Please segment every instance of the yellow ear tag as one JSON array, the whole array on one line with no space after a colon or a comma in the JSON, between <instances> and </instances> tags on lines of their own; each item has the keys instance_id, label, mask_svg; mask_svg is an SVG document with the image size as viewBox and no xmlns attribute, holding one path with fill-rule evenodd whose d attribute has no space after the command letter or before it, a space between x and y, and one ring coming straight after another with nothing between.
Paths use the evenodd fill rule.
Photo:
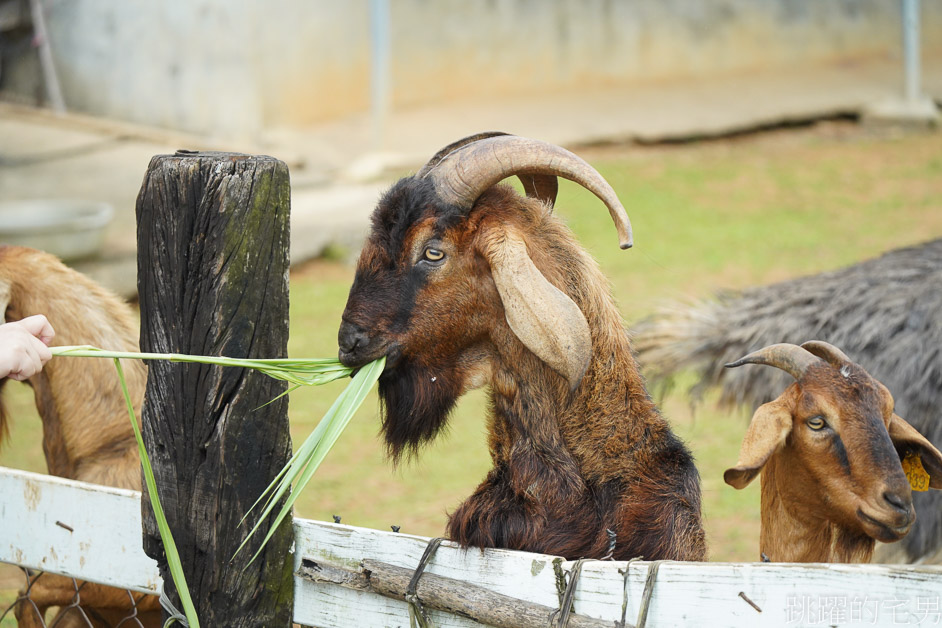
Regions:
<instances>
[{"instance_id":1,"label":"yellow ear tag","mask_svg":"<svg viewBox=\"0 0 942 628\"><path fill-rule=\"evenodd\" d=\"M902 461L902 468L910 483L912 490L917 491L927 491L929 488L930 477L922 465L921 459L917 453L910 451Z\"/></svg>"}]
</instances>

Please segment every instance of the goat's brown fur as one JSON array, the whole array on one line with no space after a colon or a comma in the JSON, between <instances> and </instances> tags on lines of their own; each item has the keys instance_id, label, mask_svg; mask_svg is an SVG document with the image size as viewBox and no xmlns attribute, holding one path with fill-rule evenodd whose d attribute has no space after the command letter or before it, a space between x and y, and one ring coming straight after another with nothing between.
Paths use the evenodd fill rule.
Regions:
<instances>
[{"instance_id":1,"label":"goat's brown fur","mask_svg":"<svg viewBox=\"0 0 942 628\"><path fill-rule=\"evenodd\" d=\"M466 218L435 207L435 200L408 180L389 192L374 215L374 230L362 253L344 318L349 328L370 329L370 341L357 355L340 355L349 363L360 363L387 354L388 368L379 381L385 412L383 430L394 458L436 435L459 394L482 385L490 385L489 444L494 467L480 487L449 518L448 535L466 545L505 547L577 557L602 557L608 549L607 528L617 533L615 558L702 560L707 552L700 517L699 477L686 448L673 434L646 393L619 314L596 263L582 250L569 230L540 202L520 197L510 187L496 186L484 192ZM507 238L522 238L533 264L551 284L570 297L583 313L591 331L592 359L577 388L524 345L508 324L491 270ZM416 278L410 272L429 240L445 253L449 262Z\"/></svg>"},{"instance_id":2,"label":"goat's brown fur","mask_svg":"<svg viewBox=\"0 0 942 628\"><path fill-rule=\"evenodd\" d=\"M744 439L738 465L726 472L726 481L737 488L742 488L762 470L760 552L776 562L869 562L876 541L897 542L910 530L915 518L909 483L899 462L909 451L918 454L932 479L932 488L942 487L942 454L893 411L894 403L890 391L853 362L830 363L820 359L776 399L758 408Z\"/></svg>"},{"instance_id":3,"label":"goat's brown fur","mask_svg":"<svg viewBox=\"0 0 942 628\"><path fill-rule=\"evenodd\" d=\"M43 370L29 379L43 424L43 448L49 472L54 475L94 483L141 490L140 462L123 395L112 362L108 360L68 358L56 358L47 363ZM52 255L24 247L0 246L0 305L6 321L13 321L35 314L45 314L56 331L54 344L59 346L87 344L120 351L139 351L136 317L127 304L83 275L67 267ZM30 591L30 597L43 613L48 607L68 605L74 594L72 579L46 574L37 581ZM81 593L84 606L106 613L110 609L131 609L127 592L98 585L86 584ZM123 366L135 411L139 417L146 379L146 368L141 361L123 361ZM30 604L21 602L15 612L21 627L40 625ZM149 625L159 625L157 599L150 595L137 608L156 616L146 617ZM7 416L0 412L0 440L7 429Z\"/></svg>"}]
</instances>

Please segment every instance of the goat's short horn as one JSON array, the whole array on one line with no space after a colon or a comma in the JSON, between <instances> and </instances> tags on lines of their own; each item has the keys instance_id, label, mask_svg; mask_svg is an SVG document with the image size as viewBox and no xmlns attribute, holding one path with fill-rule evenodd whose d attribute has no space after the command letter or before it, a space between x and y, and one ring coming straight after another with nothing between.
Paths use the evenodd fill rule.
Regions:
<instances>
[{"instance_id":1,"label":"goat's short horn","mask_svg":"<svg viewBox=\"0 0 942 628\"><path fill-rule=\"evenodd\" d=\"M555 194L555 187L547 185L547 176L559 176L576 182L592 192L605 203L616 226L621 248L632 247L632 232L628 217L615 192L600 174L586 162L569 151L549 143L522 137L493 132L480 134L460 140L440 151L420 171L417 176L430 178L443 201L469 210L483 192L503 179L513 175L521 176L528 194L537 196ZM531 180L528 188L527 174Z\"/></svg>"},{"instance_id":2,"label":"goat's short horn","mask_svg":"<svg viewBox=\"0 0 942 628\"><path fill-rule=\"evenodd\" d=\"M818 340L813 340L802 343L801 347L816 356L825 360L833 366L839 367L852 362L850 358L838 348L826 342Z\"/></svg>"},{"instance_id":3,"label":"goat's short horn","mask_svg":"<svg viewBox=\"0 0 942 628\"><path fill-rule=\"evenodd\" d=\"M787 372L796 379L800 379L811 365L822 362L819 358L801 347L793 344L782 343L771 345L747 355L734 362L724 365L728 368L734 368L746 364L762 364L775 367Z\"/></svg>"}]
</instances>

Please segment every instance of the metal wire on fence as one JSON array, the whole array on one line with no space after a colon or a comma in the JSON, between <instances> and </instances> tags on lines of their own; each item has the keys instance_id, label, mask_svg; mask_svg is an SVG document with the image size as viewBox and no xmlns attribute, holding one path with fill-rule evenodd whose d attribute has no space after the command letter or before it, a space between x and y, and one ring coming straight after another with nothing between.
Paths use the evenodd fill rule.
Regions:
<instances>
[{"instance_id":1,"label":"metal wire on fence","mask_svg":"<svg viewBox=\"0 0 942 628\"><path fill-rule=\"evenodd\" d=\"M21 567L25 578L25 585L14 602L0 613L0 623L11 613L16 619L18 628L149 628L162 625L157 597L128 590L99 585L56 574L37 572ZM48 621L46 617L53 606L59 608ZM83 602L83 592L86 598Z\"/></svg>"}]
</instances>

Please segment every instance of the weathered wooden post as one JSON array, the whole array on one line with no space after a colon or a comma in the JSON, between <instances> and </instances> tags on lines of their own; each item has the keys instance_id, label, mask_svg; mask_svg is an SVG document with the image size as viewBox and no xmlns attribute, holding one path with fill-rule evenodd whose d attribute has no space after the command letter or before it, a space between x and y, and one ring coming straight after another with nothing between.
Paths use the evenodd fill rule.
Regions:
<instances>
[{"instance_id":1,"label":"weathered wooden post","mask_svg":"<svg viewBox=\"0 0 942 628\"><path fill-rule=\"evenodd\" d=\"M285 390L285 385L253 370L154 361L150 363L142 420L144 437L155 472L159 494L180 555L201 626L290 626L293 607L292 561L288 553L293 540L290 517L286 519L257 560L246 567L268 528L264 526L234 561L232 556L257 518L240 525L241 518L291 456L286 397L265 405ZM288 332L289 175L285 164L273 158L223 153L180 153L153 157L137 200L139 289L141 316L141 349L145 351L265 358L286 356ZM167 567L152 510L144 497L144 550L158 561L170 600L182 610Z\"/></svg>"}]
</instances>

